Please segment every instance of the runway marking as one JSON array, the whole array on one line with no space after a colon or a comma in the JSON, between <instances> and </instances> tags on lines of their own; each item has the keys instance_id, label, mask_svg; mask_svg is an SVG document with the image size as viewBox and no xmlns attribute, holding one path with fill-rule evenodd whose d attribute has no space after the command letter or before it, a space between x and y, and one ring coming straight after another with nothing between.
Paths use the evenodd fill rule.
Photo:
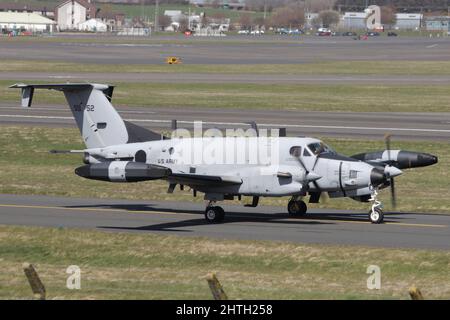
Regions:
<instances>
[{"instance_id":1,"label":"runway marking","mask_svg":"<svg viewBox=\"0 0 450 320\"><path fill-rule=\"evenodd\" d=\"M427 48L433 48L438 46L438 44L435 44L427 46Z\"/></svg>"},{"instance_id":2,"label":"runway marking","mask_svg":"<svg viewBox=\"0 0 450 320\"><path fill-rule=\"evenodd\" d=\"M76 211L113 212L125 212L130 213L149 214L172 215L180 215L189 216L192 214L185 212L168 212L164 211L144 210L111 209L105 208L64 207L54 206L29 205L7 204L0 204L0 207L20 208L41 209L68 210ZM384 225L402 226L413 227L438 228L447 228L448 225L425 224L421 224L394 222L385 222ZM335 222L339 223L362 224L371 224L370 222L366 221L339 220L333 219L301 219L301 221L316 221ZM264 219L258 217L246 215L240 215L236 214L232 216L239 217L246 217L255 219Z\"/></svg>"},{"instance_id":3,"label":"runway marking","mask_svg":"<svg viewBox=\"0 0 450 320\"><path fill-rule=\"evenodd\" d=\"M325 129L345 130L382 131L392 131L415 132L427 132L450 133L450 129L429 129L407 128L376 127L368 127L346 126L334 126L312 125L304 125L282 124L271 124L257 123L261 127L266 127L277 128L281 127L292 128L302 128ZM70 120L74 117L54 116L20 115L0 115L0 117L7 118L21 118L44 119ZM234 122L210 122L206 121L202 124L217 125L240 126L249 126L248 123ZM126 118L125 121L156 123L171 123L171 120L140 119L132 119ZM179 120L178 124L194 124L194 121Z\"/></svg>"}]
</instances>

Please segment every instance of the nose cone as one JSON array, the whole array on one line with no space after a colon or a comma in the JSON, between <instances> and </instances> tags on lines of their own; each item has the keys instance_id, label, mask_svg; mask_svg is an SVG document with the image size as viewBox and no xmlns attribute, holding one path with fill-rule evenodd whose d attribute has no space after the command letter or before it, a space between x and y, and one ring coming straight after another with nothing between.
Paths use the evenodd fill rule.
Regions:
<instances>
[{"instance_id":1,"label":"nose cone","mask_svg":"<svg viewBox=\"0 0 450 320\"><path fill-rule=\"evenodd\" d=\"M423 167L435 164L438 162L438 158L435 156L430 154L406 151L400 151L398 155L397 162L400 169L408 168Z\"/></svg>"},{"instance_id":2,"label":"nose cone","mask_svg":"<svg viewBox=\"0 0 450 320\"><path fill-rule=\"evenodd\" d=\"M387 176L391 177L395 177L401 175L403 172L399 169L395 167L391 166L386 166L384 170L384 172Z\"/></svg>"},{"instance_id":3,"label":"nose cone","mask_svg":"<svg viewBox=\"0 0 450 320\"><path fill-rule=\"evenodd\" d=\"M86 165L79 167L75 169L75 174L81 177L88 178L90 177L90 165Z\"/></svg>"},{"instance_id":4,"label":"nose cone","mask_svg":"<svg viewBox=\"0 0 450 320\"><path fill-rule=\"evenodd\" d=\"M438 158L436 156L429 154L425 153L421 153L417 155L418 161L418 163L422 166L427 166L435 164L438 162Z\"/></svg>"},{"instance_id":5,"label":"nose cone","mask_svg":"<svg viewBox=\"0 0 450 320\"><path fill-rule=\"evenodd\" d=\"M315 181L321 178L322 178L322 176L317 174L314 172L309 172L306 176L306 180L309 181Z\"/></svg>"},{"instance_id":6,"label":"nose cone","mask_svg":"<svg viewBox=\"0 0 450 320\"><path fill-rule=\"evenodd\" d=\"M376 186L380 185L386 182L386 176L384 172L384 170L377 168L373 168L370 175L370 179L371 185Z\"/></svg>"}]
</instances>

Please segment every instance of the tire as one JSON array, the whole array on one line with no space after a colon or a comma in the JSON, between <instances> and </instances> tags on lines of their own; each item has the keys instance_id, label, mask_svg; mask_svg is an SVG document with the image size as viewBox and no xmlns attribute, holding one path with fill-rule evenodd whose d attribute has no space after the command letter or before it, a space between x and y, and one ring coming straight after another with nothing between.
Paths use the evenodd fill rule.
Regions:
<instances>
[{"instance_id":1,"label":"tire","mask_svg":"<svg viewBox=\"0 0 450 320\"><path fill-rule=\"evenodd\" d=\"M220 222L224 219L225 213L223 209L221 207L217 206L212 206L214 207L207 207L205 211L205 218L208 223L216 223Z\"/></svg>"},{"instance_id":2,"label":"tire","mask_svg":"<svg viewBox=\"0 0 450 320\"><path fill-rule=\"evenodd\" d=\"M298 201L292 200L288 202L288 211L289 215L294 216L302 216L306 214L307 210L307 206L305 202L301 200Z\"/></svg>"},{"instance_id":3,"label":"tire","mask_svg":"<svg viewBox=\"0 0 450 320\"><path fill-rule=\"evenodd\" d=\"M383 222L384 218L384 214L382 210L378 208L375 208L372 212L372 209L369 213L369 221L374 224L380 224Z\"/></svg>"}]
</instances>

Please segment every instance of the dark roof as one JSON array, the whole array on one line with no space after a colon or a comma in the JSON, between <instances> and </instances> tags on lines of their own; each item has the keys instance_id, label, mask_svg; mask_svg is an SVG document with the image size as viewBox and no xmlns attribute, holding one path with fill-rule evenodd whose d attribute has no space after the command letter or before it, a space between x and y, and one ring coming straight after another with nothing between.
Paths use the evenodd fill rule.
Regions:
<instances>
[{"instance_id":1,"label":"dark roof","mask_svg":"<svg viewBox=\"0 0 450 320\"><path fill-rule=\"evenodd\" d=\"M18 10L37 11L45 11L43 10L49 11L53 11L55 7L55 5L43 6L45 5L33 5L22 3L0 3L0 10L15 10L20 11Z\"/></svg>"},{"instance_id":2,"label":"dark roof","mask_svg":"<svg viewBox=\"0 0 450 320\"><path fill-rule=\"evenodd\" d=\"M95 5L92 3L87 2L89 1L83 0L75 0L75 2L79 3L81 5L86 8L91 8L95 9ZM73 0L65 0L67 1L63 1L56 6L55 8L59 7Z\"/></svg>"}]
</instances>

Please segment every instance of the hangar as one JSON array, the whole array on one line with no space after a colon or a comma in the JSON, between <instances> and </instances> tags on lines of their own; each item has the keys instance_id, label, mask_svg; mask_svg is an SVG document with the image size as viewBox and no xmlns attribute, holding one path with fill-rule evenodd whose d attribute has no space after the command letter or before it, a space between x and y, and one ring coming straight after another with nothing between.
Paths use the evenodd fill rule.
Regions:
<instances>
[{"instance_id":1,"label":"hangar","mask_svg":"<svg viewBox=\"0 0 450 320\"><path fill-rule=\"evenodd\" d=\"M20 12L0 12L0 25L1 29L9 31L18 30L36 32L45 32L49 33L53 32L54 26L56 23L52 20L42 16L34 13Z\"/></svg>"}]
</instances>

